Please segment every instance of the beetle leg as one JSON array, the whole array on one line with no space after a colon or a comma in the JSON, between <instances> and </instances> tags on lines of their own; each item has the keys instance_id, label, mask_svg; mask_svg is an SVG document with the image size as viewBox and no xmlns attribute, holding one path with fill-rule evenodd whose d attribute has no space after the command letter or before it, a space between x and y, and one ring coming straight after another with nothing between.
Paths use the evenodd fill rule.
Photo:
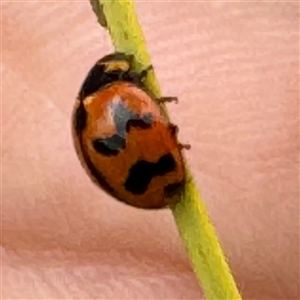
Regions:
<instances>
[{"instance_id":1,"label":"beetle leg","mask_svg":"<svg viewBox=\"0 0 300 300\"><path fill-rule=\"evenodd\" d=\"M170 123L169 125L169 129L172 135L174 136L178 134L179 129L177 125Z\"/></svg>"},{"instance_id":2,"label":"beetle leg","mask_svg":"<svg viewBox=\"0 0 300 300\"><path fill-rule=\"evenodd\" d=\"M152 70L153 70L153 65L149 65L146 69L142 70L139 75L140 76L140 80L142 81L146 78L149 71Z\"/></svg>"},{"instance_id":3,"label":"beetle leg","mask_svg":"<svg viewBox=\"0 0 300 300\"><path fill-rule=\"evenodd\" d=\"M179 130L178 126L172 123L171 122L168 126L170 131L173 136L177 136L177 135L179 131ZM187 150L191 149L191 145L187 144L178 143L178 146L180 150L184 150L183 149Z\"/></svg>"},{"instance_id":4,"label":"beetle leg","mask_svg":"<svg viewBox=\"0 0 300 300\"><path fill-rule=\"evenodd\" d=\"M166 96L168 97L161 97L155 100L159 103L159 104L169 102L175 102L177 105L178 101L178 98L176 97L170 96Z\"/></svg>"},{"instance_id":5,"label":"beetle leg","mask_svg":"<svg viewBox=\"0 0 300 300\"><path fill-rule=\"evenodd\" d=\"M147 76L148 72L152 69L153 69L153 66L151 64L150 66L140 72L138 72L132 71L126 74L125 76L132 81L137 84L141 83Z\"/></svg>"},{"instance_id":6,"label":"beetle leg","mask_svg":"<svg viewBox=\"0 0 300 300\"><path fill-rule=\"evenodd\" d=\"M134 60L134 55L132 54L128 54L126 55L128 62L129 60L130 65L132 65Z\"/></svg>"},{"instance_id":7,"label":"beetle leg","mask_svg":"<svg viewBox=\"0 0 300 300\"><path fill-rule=\"evenodd\" d=\"M183 144L179 143L178 145L180 149L181 150L185 149L186 150L190 150L191 149L191 145L189 144Z\"/></svg>"}]
</instances>

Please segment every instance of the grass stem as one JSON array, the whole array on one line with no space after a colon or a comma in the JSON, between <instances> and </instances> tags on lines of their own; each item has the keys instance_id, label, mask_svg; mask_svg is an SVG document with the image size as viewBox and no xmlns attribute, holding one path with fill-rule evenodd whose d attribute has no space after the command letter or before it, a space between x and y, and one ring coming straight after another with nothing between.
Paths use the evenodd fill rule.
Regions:
<instances>
[{"instance_id":1,"label":"grass stem","mask_svg":"<svg viewBox=\"0 0 300 300\"><path fill-rule=\"evenodd\" d=\"M171 207L180 235L189 255L195 274L198 279L204 293L206 299L242 300L213 226L210 221L206 208L189 170L187 170L188 178L184 194L176 205ZM135 59L135 66L136 71L141 71L152 64L147 50L146 43L134 8L134 4L132 0L90 0L94 10L101 25L108 29L114 46L116 51L134 55ZM158 97L160 96L160 89L154 71L149 73L145 83L150 90Z\"/></svg>"}]
</instances>

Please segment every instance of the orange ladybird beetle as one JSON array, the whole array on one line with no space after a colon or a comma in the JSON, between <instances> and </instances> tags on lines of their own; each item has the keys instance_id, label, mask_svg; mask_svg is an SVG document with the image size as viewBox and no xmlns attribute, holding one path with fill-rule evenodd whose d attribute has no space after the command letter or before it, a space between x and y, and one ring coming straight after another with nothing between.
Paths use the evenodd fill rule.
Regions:
<instances>
[{"instance_id":1,"label":"orange ladybird beetle","mask_svg":"<svg viewBox=\"0 0 300 300\"><path fill-rule=\"evenodd\" d=\"M152 66L140 73L134 72L132 68L133 56L122 53L113 53L102 58L95 64L88 74L81 88L76 102L72 120L72 128L75 148L82 165L94 182L109 194L121 201L135 207L149 209L157 209L166 207L168 203L167 199L173 195L181 192L185 182L185 173L182 154L181 152L183 148L189 149L189 145L181 145L177 139L177 126L169 122L160 103L177 101L177 97L164 97L157 99L147 89L143 82Z\"/></svg>"}]
</instances>

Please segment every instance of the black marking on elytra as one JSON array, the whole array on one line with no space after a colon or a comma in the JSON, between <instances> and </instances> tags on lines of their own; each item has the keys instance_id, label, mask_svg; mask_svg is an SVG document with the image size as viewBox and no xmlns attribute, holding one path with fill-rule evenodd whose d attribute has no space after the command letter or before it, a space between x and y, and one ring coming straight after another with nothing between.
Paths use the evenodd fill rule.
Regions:
<instances>
[{"instance_id":1,"label":"black marking on elytra","mask_svg":"<svg viewBox=\"0 0 300 300\"><path fill-rule=\"evenodd\" d=\"M170 154L163 155L158 161L155 165L155 174L159 176L162 176L172 171L176 168L176 163L173 156L169 153Z\"/></svg>"},{"instance_id":2,"label":"black marking on elytra","mask_svg":"<svg viewBox=\"0 0 300 300\"><path fill-rule=\"evenodd\" d=\"M139 119L130 119L132 120L128 120L126 124L126 132L128 133L131 129L132 128L137 127L143 129L147 129L151 128L151 124L147 123L143 120Z\"/></svg>"},{"instance_id":3,"label":"black marking on elytra","mask_svg":"<svg viewBox=\"0 0 300 300\"><path fill-rule=\"evenodd\" d=\"M96 151L101 154L107 156L115 156L119 154L120 150L125 148L126 142L126 140L121 137L117 135L116 135L111 136L111 137L103 139L95 139L93 142L93 146Z\"/></svg>"},{"instance_id":4,"label":"black marking on elytra","mask_svg":"<svg viewBox=\"0 0 300 300\"><path fill-rule=\"evenodd\" d=\"M130 168L128 177L124 185L125 189L133 194L140 195L145 193L153 177L158 176L162 176L172 171L176 168L176 163L171 153L163 155L156 163L149 162L144 160L139 161Z\"/></svg>"},{"instance_id":5,"label":"black marking on elytra","mask_svg":"<svg viewBox=\"0 0 300 300\"><path fill-rule=\"evenodd\" d=\"M77 134L82 131L83 131L86 126L87 122L87 113L84 106L82 102L80 102L80 103L76 110L74 114L74 126L77 133Z\"/></svg>"},{"instance_id":6,"label":"black marking on elytra","mask_svg":"<svg viewBox=\"0 0 300 300\"><path fill-rule=\"evenodd\" d=\"M115 156L119 154L121 150L124 150L126 146L126 137L128 132L132 126L139 127L143 129L150 128L153 119L151 114L147 114L140 116L131 112L122 100L118 101L113 101L109 104L111 108L110 112L112 115L113 121L116 127L116 133L110 137L104 138L97 138L93 140L93 148L100 154L107 156Z\"/></svg>"},{"instance_id":7,"label":"black marking on elytra","mask_svg":"<svg viewBox=\"0 0 300 300\"><path fill-rule=\"evenodd\" d=\"M106 146L113 150L117 150L124 149L126 145L126 140L121 137L118 135L116 134L112 136L103 140L104 144L106 144Z\"/></svg>"},{"instance_id":8,"label":"black marking on elytra","mask_svg":"<svg viewBox=\"0 0 300 300\"><path fill-rule=\"evenodd\" d=\"M79 140L82 156L83 159L87 168L89 171L92 177L92 180L98 184L103 188L103 190L110 194L115 195L116 195L116 193L114 189L109 185L105 179L105 177L95 166L91 160L83 145L82 139L82 135L80 133L79 138Z\"/></svg>"},{"instance_id":9,"label":"black marking on elytra","mask_svg":"<svg viewBox=\"0 0 300 300\"><path fill-rule=\"evenodd\" d=\"M133 127L140 127L141 129L145 129L150 128L152 123L153 123L153 117L151 113L147 113L143 115L139 115L132 112L120 98L120 101L114 102L114 101L110 103L110 106L112 110L112 115L115 126L116 124L116 129L117 135L123 138L124 139L126 139L126 133Z\"/></svg>"},{"instance_id":10,"label":"black marking on elytra","mask_svg":"<svg viewBox=\"0 0 300 300\"><path fill-rule=\"evenodd\" d=\"M164 192L165 197L169 197L169 198L173 196L179 192L184 186L185 181L180 181L182 182L173 183L166 186L165 185Z\"/></svg>"},{"instance_id":11,"label":"black marking on elytra","mask_svg":"<svg viewBox=\"0 0 300 300\"><path fill-rule=\"evenodd\" d=\"M133 194L140 195L145 193L151 180L154 175L154 171L153 164L148 162L144 160L137 162L136 164L132 166L129 172L129 175L125 183L125 189Z\"/></svg>"}]
</instances>

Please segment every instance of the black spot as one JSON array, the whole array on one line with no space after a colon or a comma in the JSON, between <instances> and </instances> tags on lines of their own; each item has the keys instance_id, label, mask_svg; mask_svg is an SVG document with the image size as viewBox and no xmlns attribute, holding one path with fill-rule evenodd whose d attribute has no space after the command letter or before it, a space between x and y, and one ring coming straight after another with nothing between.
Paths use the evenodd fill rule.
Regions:
<instances>
[{"instance_id":1,"label":"black spot","mask_svg":"<svg viewBox=\"0 0 300 300\"><path fill-rule=\"evenodd\" d=\"M127 121L126 126L126 132L129 132L132 127L137 127L142 129L146 129L151 128L151 124L145 122L144 120L140 119L131 119Z\"/></svg>"},{"instance_id":2,"label":"black spot","mask_svg":"<svg viewBox=\"0 0 300 300\"><path fill-rule=\"evenodd\" d=\"M119 151L117 150L113 150L107 147L103 142L104 141L96 140L93 142L93 146L96 151L100 154L107 156L115 156L119 154Z\"/></svg>"},{"instance_id":3,"label":"black spot","mask_svg":"<svg viewBox=\"0 0 300 300\"><path fill-rule=\"evenodd\" d=\"M94 182L96 182L108 193L115 195L115 192L113 188L107 183L103 174L96 168L88 155L84 150L82 147L82 154L86 165L91 175Z\"/></svg>"},{"instance_id":4,"label":"black spot","mask_svg":"<svg viewBox=\"0 0 300 300\"><path fill-rule=\"evenodd\" d=\"M151 180L154 175L154 164L146 161L142 160L133 165L129 171L129 175L124 185L126 190L131 192L133 194L140 195L145 193Z\"/></svg>"},{"instance_id":5,"label":"black spot","mask_svg":"<svg viewBox=\"0 0 300 300\"><path fill-rule=\"evenodd\" d=\"M82 103L82 101L76 110L74 116L74 126L77 133L83 131L87 123L87 113Z\"/></svg>"},{"instance_id":6,"label":"black spot","mask_svg":"<svg viewBox=\"0 0 300 300\"><path fill-rule=\"evenodd\" d=\"M120 99L118 102L114 102L110 103L110 107L112 108L113 119L116 126L116 130L118 135L125 138L126 136L126 132L129 132L130 128L133 127L139 127L143 129L148 128L150 127L153 122L153 117L151 113L146 113L143 115L136 114L131 111L123 101L120 97Z\"/></svg>"},{"instance_id":7,"label":"black spot","mask_svg":"<svg viewBox=\"0 0 300 300\"><path fill-rule=\"evenodd\" d=\"M179 182L167 185L164 189L164 193L166 197L171 197L176 194L182 189L184 185L184 181L180 182Z\"/></svg>"},{"instance_id":8,"label":"black spot","mask_svg":"<svg viewBox=\"0 0 300 300\"><path fill-rule=\"evenodd\" d=\"M93 146L96 151L101 154L107 156L114 156L119 154L120 150L124 149L126 145L126 140L121 137L117 135L114 135L110 137L105 139L97 139L93 141Z\"/></svg>"},{"instance_id":9,"label":"black spot","mask_svg":"<svg viewBox=\"0 0 300 300\"><path fill-rule=\"evenodd\" d=\"M161 176L172 171L176 168L176 163L172 155L170 153L161 157L155 165L155 174Z\"/></svg>"},{"instance_id":10,"label":"black spot","mask_svg":"<svg viewBox=\"0 0 300 300\"><path fill-rule=\"evenodd\" d=\"M126 190L134 194L144 194L146 191L153 177L158 176L162 176L169 172L173 171L176 167L175 160L171 154L166 154L159 159L157 163L153 163L143 160L139 161L131 167L129 171L129 175L124 185Z\"/></svg>"}]
</instances>

